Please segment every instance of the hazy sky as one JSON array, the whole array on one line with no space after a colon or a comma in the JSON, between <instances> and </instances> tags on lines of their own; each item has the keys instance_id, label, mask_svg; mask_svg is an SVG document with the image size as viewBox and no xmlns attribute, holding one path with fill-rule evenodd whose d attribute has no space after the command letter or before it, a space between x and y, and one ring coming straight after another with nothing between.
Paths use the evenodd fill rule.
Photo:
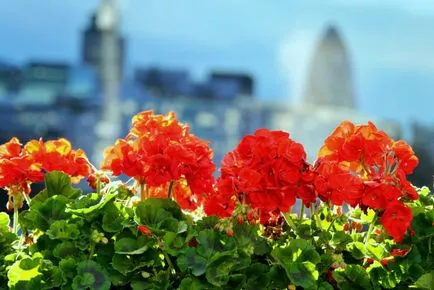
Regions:
<instances>
[{"instance_id":1,"label":"hazy sky","mask_svg":"<svg viewBox=\"0 0 434 290\"><path fill-rule=\"evenodd\" d=\"M128 67L153 64L173 68L188 68L196 78L201 78L211 68L251 72L255 76L257 83L257 96L263 99L287 100L294 103L298 102L303 91L310 58L316 43L327 24L332 23L338 26L349 50L359 107L362 112L404 122L415 120L434 125L434 0L410 0L301 0L297 1L283 0L123 0L121 4L123 12L123 32L128 38ZM98 4L98 0L47 0L41 1L15 0L11 1L0 1L0 59L21 63L29 59L55 60L76 62L80 61L80 32L88 23L91 12Z\"/></svg>"}]
</instances>

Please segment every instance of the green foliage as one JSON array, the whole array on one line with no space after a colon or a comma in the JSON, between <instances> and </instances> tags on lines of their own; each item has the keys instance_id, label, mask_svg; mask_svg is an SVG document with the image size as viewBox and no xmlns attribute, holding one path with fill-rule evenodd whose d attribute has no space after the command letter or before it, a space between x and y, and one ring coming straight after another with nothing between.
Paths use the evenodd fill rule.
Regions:
<instances>
[{"instance_id":1,"label":"green foliage","mask_svg":"<svg viewBox=\"0 0 434 290\"><path fill-rule=\"evenodd\" d=\"M19 221L23 231L19 237L9 231L10 220L7 214L0 212L0 285L0 289L115 289L248 289L318 289L322 290L339 289L433 289L434 247L433 243L434 199L427 188L420 189L420 199L409 204L414 214L412 225L413 235L407 235L401 244L397 244L381 231L373 231L369 239L365 239L367 232L345 228L346 224L357 223L382 229L373 211L364 212L357 208L341 215L324 203L311 211L315 213L310 217L300 218L294 214L285 214L286 223L279 226L263 226L234 218L220 219L214 216L207 217L193 216L182 211L176 202L166 199L149 199L136 203L132 202L132 192L120 182L109 183L100 194L94 193L84 195L81 190L72 187L69 177L59 172L53 172L45 175L46 188L32 198L30 210L21 212ZM403 250L402 255L391 256L392 250ZM137 229L141 226L144 233ZM271 230L275 235L268 235Z\"/></svg>"}]
</instances>

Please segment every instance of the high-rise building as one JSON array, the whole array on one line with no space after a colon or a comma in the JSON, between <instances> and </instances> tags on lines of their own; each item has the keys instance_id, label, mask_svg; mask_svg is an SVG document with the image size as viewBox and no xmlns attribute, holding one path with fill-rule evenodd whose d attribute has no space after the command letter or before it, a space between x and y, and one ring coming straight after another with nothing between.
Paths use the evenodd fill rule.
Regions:
<instances>
[{"instance_id":1,"label":"high-rise building","mask_svg":"<svg viewBox=\"0 0 434 290\"><path fill-rule=\"evenodd\" d=\"M118 23L108 29L103 29L100 25L102 20L103 27L106 21L105 18L116 18L117 23L119 20L119 16L114 1L110 1L104 0L96 12L91 16L90 23L84 31L82 37L82 62L93 66L100 75L102 71L102 50L103 34L112 34L116 47L117 53L114 57L116 58L118 72L117 74L121 80L123 78L123 74L125 54L125 40L118 30ZM104 14L101 20L101 13ZM108 19L109 22L113 20ZM105 16L106 13L109 16Z\"/></svg>"},{"instance_id":2,"label":"high-rise building","mask_svg":"<svg viewBox=\"0 0 434 290\"><path fill-rule=\"evenodd\" d=\"M337 28L333 26L329 26L316 47L310 66L306 89L304 93L304 104L319 106L327 106L356 108L350 63L347 49L343 41Z\"/></svg>"},{"instance_id":3,"label":"high-rise building","mask_svg":"<svg viewBox=\"0 0 434 290\"><path fill-rule=\"evenodd\" d=\"M119 135L121 130L121 126L122 108L120 107L119 96L120 84L123 79L123 66L124 60L123 56L124 48L124 41L120 33L120 12L115 0L102 0L96 11L92 16L90 26L84 31L83 52L83 62L94 66L98 75L102 92L102 96L101 117L96 129L97 140L94 155L100 157L103 149L112 144Z\"/></svg>"}]
</instances>

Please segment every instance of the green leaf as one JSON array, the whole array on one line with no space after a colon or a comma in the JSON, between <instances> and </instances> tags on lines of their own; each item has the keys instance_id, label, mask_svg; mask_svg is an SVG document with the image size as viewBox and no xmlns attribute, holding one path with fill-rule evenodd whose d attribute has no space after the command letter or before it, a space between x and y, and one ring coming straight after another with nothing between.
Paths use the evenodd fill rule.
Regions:
<instances>
[{"instance_id":1,"label":"green leaf","mask_svg":"<svg viewBox=\"0 0 434 290\"><path fill-rule=\"evenodd\" d=\"M182 280L179 287L179 290L208 290L215 289L215 287L208 283L204 281L202 281L196 278L188 277Z\"/></svg>"},{"instance_id":2,"label":"green leaf","mask_svg":"<svg viewBox=\"0 0 434 290\"><path fill-rule=\"evenodd\" d=\"M226 236L225 244L222 243L223 239L222 234L213 230L204 230L199 233L197 238L198 244L199 244L197 248L197 253L208 260L217 252L227 251L235 249L235 243L232 238L228 240Z\"/></svg>"},{"instance_id":3,"label":"green leaf","mask_svg":"<svg viewBox=\"0 0 434 290\"><path fill-rule=\"evenodd\" d=\"M184 251L187 245L185 238L172 232L168 232L164 235L163 240L163 249L169 254L173 256L177 256L180 253Z\"/></svg>"},{"instance_id":4,"label":"green leaf","mask_svg":"<svg viewBox=\"0 0 434 290\"><path fill-rule=\"evenodd\" d=\"M268 289L285 289L290 283L285 270L277 265L273 265L267 275L268 276L269 286L268 284Z\"/></svg>"},{"instance_id":5,"label":"green leaf","mask_svg":"<svg viewBox=\"0 0 434 290\"><path fill-rule=\"evenodd\" d=\"M24 259L15 261L9 268L7 276L8 276L8 286L11 287L15 286L19 281L29 281L38 276L42 274L39 270L40 266L40 258L33 259L31 258L26 258Z\"/></svg>"},{"instance_id":6,"label":"green leaf","mask_svg":"<svg viewBox=\"0 0 434 290\"><path fill-rule=\"evenodd\" d=\"M103 230L107 232L112 233L120 232L122 229L126 220L127 220L128 216L127 214L122 212L115 203L109 203L105 208L102 222L102 226Z\"/></svg>"},{"instance_id":7,"label":"green leaf","mask_svg":"<svg viewBox=\"0 0 434 290\"><path fill-rule=\"evenodd\" d=\"M307 261L305 262L297 262L290 264L287 270L287 274L290 279L295 285L300 286L305 288L309 288L313 287L317 284L318 276L319 278L319 273L316 268L315 264Z\"/></svg>"},{"instance_id":8,"label":"green leaf","mask_svg":"<svg viewBox=\"0 0 434 290\"><path fill-rule=\"evenodd\" d=\"M344 269L339 268L333 271L333 277L338 284L339 289L346 290L352 290L365 289L370 290L372 288L369 277L364 268L359 265L349 265Z\"/></svg>"},{"instance_id":9,"label":"green leaf","mask_svg":"<svg viewBox=\"0 0 434 290\"><path fill-rule=\"evenodd\" d=\"M60 220L53 222L50 226L49 230L46 233L51 239L72 240L77 238L80 234L80 232L76 224L69 224L68 221L64 220Z\"/></svg>"},{"instance_id":10,"label":"green leaf","mask_svg":"<svg viewBox=\"0 0 434 290\"><path fill-rule=\"evenodd\" d=\"M63 259L67 257L74 257L78 255L79 251L76 247L74 243L70 241L64 241L56 246L53 250L53 255L58 258L61 259Z\"/></svg>"},{"instance_id":11,"label":"green leaf","mask_svg":"<svg viewBox=\"0 0 434 290\"><path fill-rule=\"evenodd\" d=\"M332 290L335 288L332 285L327 282L321 282L319 285L318 290Z\"/></svg>"},{"instance_id":12,"label":"green leaf","mask_svg":"<svg viewBox=\"0 0 434 290\"><path fill-rule=\"evenodd\" d=\"M314 247L304 240L298 239L290 241L289 246L285 248L276 248L272 250L272 256L285 270L287 275L293 284L306 288L313 287L318 279L319 273L315 265L321 261L320 255L316 251Z\"/></svg>"},{"instance_id":13,"label":"green leaf","mask_svg":"<svg viewBox=\"0 0 434 290\"><path fill-rule=\"evenodd\" d=\"M233 237L236 243L237 247L246 253L259 255L263 255L269 252L270 248L265 239L258 235L258 229L257 225L252 225L245 223L241 224L235 223L233 227L234 234Z\"/></svg>"},{"instance_id":14,"label":"green leaf","mask_svg":"<svg viewBox=\"0 0 434 290\"><path fill-rule=\"evenodd\" d=\"M371 244L367 244L366 247L369 256L377 260L380 260L386 256L386 250L384 249L382 244L377 244L375 245Z\"/></svg>"},{"instance_id":15,"label":"green leaf","mask_svg":"<svg viewBox=\"0 0 434 290\"><path fill-rule=\"evenodd\" d=\"M1 232L5 231L9 231L10 219L8 214L4 212L0 212L0 230Z\"/></svg>"},{"instance_id":16,"label":"green leaf","mask_svg":"<svg viewBox=\"0 0 434 290\"><path fill-rule=\"evenodd\" d=\"M138 255L143 253L148 250L149 247L153 244L153 240L147 237L143 236L139 236L137 239L131 238L122 238L116 241L114 246L115 252L116 254L133 255Z\"/></svg>"},{"instance_id":17,"label":"green leaf","mask_svg":"<svg viewBox=\"0 0 434 290\"><path fill-rule=\"evenodd\" d=\"M133 290L165 290L169 289L170 283L169 276L169 272L165 271L161 271L156 275L149 279L144 281L142 280L138 280L131 282L131 286Z\"/></svg>"},{"instance_id":18,"label":"green leaf","mask_svg":"<svg viewBox=\"0 0 434 290\"><path fill-rule=\"evenodd\" d=\"M246 283L245 289L250 290L263 289L267 289L268 279L267 273L269 269L269 266L264 264L258 263L256 263L251 265L246 269L245 274L247 280Z\"/></svg>"},{"instance_id":19,"label":"green leaf","mask_svg":"<svg viewBox=\"0 0 434 290\"><path fill-rule=\"evenodd\" d=\"M72 280L76 275L77 264L76 260L72 257L68 257L70 258L65 258L60 260L59 265L59 267L65 280L71 279Z\"/></svg>"},{"instance_id":20,"label":"green leaf","mask_svg":"<svg viewBox=\"0 0 434 290\"><path fill-rule=\"evenodd\" d=\"M390 271L384 268L378 261L374 261L374 263L369 266L366 270L366 271L369 275L372 282L376 285L382 286L383 287L387 289L394 289L396 286L400 281L399 273Z\"/></svg>"},{"instance_id":21,"label":"green leaf","mask_svg":"<svg viewBox=\"0 0 434 290\"><path fill-rule=\"evenodd\" d=\"M182 271L186 271L189 268L194 276L199 276L205 273L206 266L208 261L203 257L197 254L194 248L188 248L186 251L185 255L180 256L177 260L178 265Z\"/></svg>"},{"instance_id":22,"label":"green leaf","mask_svg":"<svg viewBox=\"0 0 434 290\"><path fill-rule=\"evenodd\" d=\"M83 261L78 264L77 269L77 276L73 279L72 289L76 290L81 289L85 289L106 290L110 289L111 283L109 278L102 266L97 263L93 261L89 260L90 261Z\"/></svg>"},{"instance_id":23,"label":"green leaf","mask_svg":"<svg viewBox=\"0 0 434 290\"><path fill-rule=\"evenodd\" d=\"M31 206L29 211L24 212L20 217L20 222L26 229L30 230L39 229L43 231L47 231L52 223L59 220L68 220L71 215L65 212L67 206L68 200L64 196L57 195L50 197L42 202L35 204Z\"/></svg>"},{"instance_id":24,"label":"green leaf","mask_svg":"<svg viewBox=\"0 0 434 290\"><path fill-rule=\"evenodd\" d=\"M38 194L32 198L31 205L33 205L42 202L51 197L58 195L63 196L68 199L74 199L81 195L82 191L78 189L71 187L71 180L69 176L62 172L56 171L46 173L44 178L45 182L45 189Z\"/></svg>"},{"instance_id":25,"label":"green leaf","mask_svg":"<svg viewBox=\"0 0 434 290\"><path fill-rule=\"evenodd\" d=\"M96 212L100 210L110 201L116 197L116 194L99 195L95 193L82 196L75 200L71 207L71 208L66 209L66 213L67 212L77 215L88 215Z\"/></svg>"},{"instance_id":26,"label":"green leaf","mask_svg":"<svg viewBox=\"0 0 434 290\"><path fill-rule=\"evenodd\" d=\"M346 245L351 242L352 242L352 239L350 235L342 231L338 231L333 234L331 244L333 247L334 248L338 250L342 250L345 249Z\"/></svg>"},{"instance_id":27,"label":"green leaf","mask_svg":"<svg viewBox=\"0 0 434 290\"><path fill-rule=\"evenodd\" d=\"M415 286L420 289L425 289L430 290L434 289L434 271L429 272L431 273L427 273L423 275L415 282Z\"/></svg>"},{"instance_id":28,"label":"green leaf","mask_svg":"<svg viewBox=\"0 0 434 290\"><path fill-rule=\"evenodd\" d=\"M155 206L146 201L138 204L135 211L136 215L136 219L138 219L140 224L146 225L149 228L155 233L163 234L165 231L178 232L178 220L173 217L170 211L168 211L160 207ZM162 202L157 202L155 203L159 204Z\"/></svg>"},{"instance_id":29,"label":"green leaf","mask_svg":"<svg viewBox=\"0 0 434 290\"><path fill-rule=\"evenodd\" d=\"M211 259L211 260L206 269L206 277L209 283L219 287L223 286L228 283L229 279L229 274L236 263L232 253L220 253Z\"/></svg>"},{"instance_id":30,"label":"green leaf","mask_svg":"<svg viewBox=\"0 0 434 290\"><path fill-rule=\"evenodd\" d=\"M170 213L170 216L174 217L175 219L179 220L183 219L183 214L178 204L174 201L170 199L156 198L149 198L142 202L137 205L141 207L147 207L160 208Z\"/></svg>"},{"instance_id":31,"label":"green leaf","mask_svg":"<svg viewBox=\"0 0 434 290\"><path fill-rule=\"evenodd\" d=\"M360 242L351 242L346 245L346 250L356 259L362 259L366 257L367 256L367 252L366 248L364 244Z\"/></svg>"},{"instance_id":32,"label":"green leaf","mask_svg":"<svg viewBox=\"0 0 434 290\"><path fill-rule=\"evenodd\" d=\"M127 255L117 254L113 255L112 261L112 265L114 269L125 275L132 272L142 268L154 265L155 262L158 261L158 255L154 255L148 251L141 255Z\"/></svg>"}]
</instances>

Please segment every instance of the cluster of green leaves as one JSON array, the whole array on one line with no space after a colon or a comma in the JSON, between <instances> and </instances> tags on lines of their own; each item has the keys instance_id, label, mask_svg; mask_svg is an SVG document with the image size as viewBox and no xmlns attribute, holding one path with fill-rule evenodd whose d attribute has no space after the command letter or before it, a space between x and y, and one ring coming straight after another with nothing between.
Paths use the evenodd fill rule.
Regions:
<instances>
[{"instance_id":1,"label":"cluster of green leaves","mask_svg":"<svg viewBox=\"0 0 434 290\"><path fill-rule=\"evenodd\" d=\"M4 261L6 257L14 251L13 246L17 239L17 236L9 231L10 220L8 215L4 212L0 212L0 261ZM6 289L7 281L8 281L7 276L7 271L6 264L3 262L0 266L0 290Z\"/></svg>"},{"instance_id":2,"label":"cluster of green leaves","mask_svg":"<svg viewBox=\"0 0 434 290\"><path fill-rule=\"evenodd\" d=\"M0 258L4 261L0 266L0 288L23 289L241 289L406 289L410 288L433 289L433 247L434 199L426 188L420 189L420 200L411 204L414 215L412 227L414 235L407 237L402 244L396 244L383 233L374 233L366 240L366 231L369 226L378 224L373 212L352 211L346 214L340 214L326 205L313 209L311 217L301 218L293 214L285 214L284 223L276 224L277 235L266 237L267 228L234 219L221 220L216 217L205 217L198 219L181 211L177 203L168 199L149 199L135 204L131 202L132 193L120 183L109 184L103 194L92 193L85 195L78 189L72 187L68 176L58 172L46 174L45 189L32 198L30 209L22 212L19 219L22 231L20 238L9 232L9 217L5 214L0 214ZM365 231L356 230L345 226L352 222L361 223ZM404 256L391 256L392 249L408 249ZM144 231L139 231L138 226L145 226ZM222 228L231 229L228 235Z\"/></svg>"}]
</instances>

